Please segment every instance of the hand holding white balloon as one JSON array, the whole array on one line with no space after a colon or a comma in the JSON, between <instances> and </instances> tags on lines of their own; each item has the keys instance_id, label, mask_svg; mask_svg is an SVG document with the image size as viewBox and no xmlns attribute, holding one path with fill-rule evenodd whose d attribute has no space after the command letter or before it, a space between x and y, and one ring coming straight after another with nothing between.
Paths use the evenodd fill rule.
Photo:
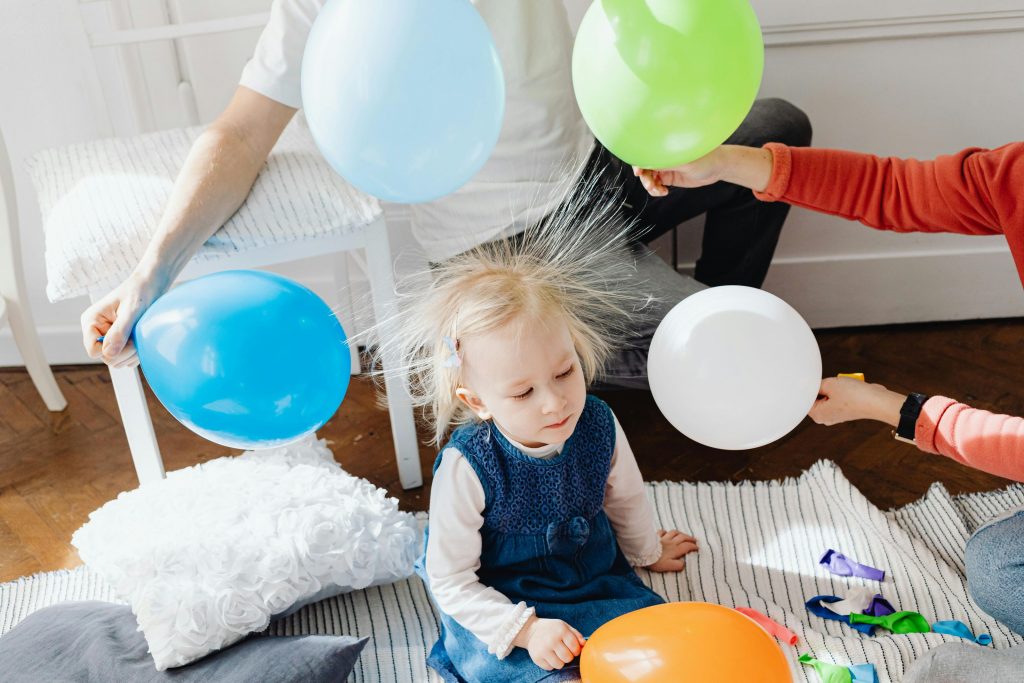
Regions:
<instances>
[{"instance_id":1,"label":"hand holding white balloon","mask_svg":"<svg viewBox=\"0 0 1024 683\"><path fill-rule=\"evenodd\" d=\"M663 319L653 338L648 359L648 372L652 395L663 414L681 433L705 445L728 450L749 449L765 445L786 435L805 417L816 399L821 380L821 356L815 337L802 317L782 299L761 290L739 286L720 286L701 291L683 300Z\"/></svg>"}]
</instances>

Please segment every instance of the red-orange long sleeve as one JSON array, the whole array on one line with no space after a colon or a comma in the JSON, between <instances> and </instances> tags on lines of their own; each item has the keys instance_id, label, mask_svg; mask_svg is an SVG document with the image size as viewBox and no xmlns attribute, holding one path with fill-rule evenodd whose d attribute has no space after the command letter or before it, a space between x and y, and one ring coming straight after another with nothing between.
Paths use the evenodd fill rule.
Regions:
<instances>
[{"instance_id":1,"label":"red-orange long sleeve","mask_svg":"<svg viewBox=\"0 0 1024 683\"><path fill-rule=\"evenodd\" d=\"M915 442L922 451L943 455L970 467L1018 481L1024 481L1024 418L998 414L974 408L942 396L933 396L926 402L915 426Z\"/></svg>"},{"instance_id":2,"label":"red-orange long sleeve","mask_svg":"<svg viewBox=\"0 0 1024 683\"><path fill-rule=\"evenodd\" d=\"M775 142L765 145L773 154L773 171L765 192L756 193L760 200L785 202L817 211L859 221L873 228L903 232L945 232L981 235L1004 234L1024 284L1024 142L1016 142L991 150L973 148L927 161L877 156L846 151L814 148L792 148Z\"/></svg>"},{"instance_id":3,"label":"red-orange long sleeve","mask_svg":"<svg viewBox=\"0 0 1024 683\"><path fill-rule=\"evenodd\" d=\"M945 232L981 235L1004 234L1024 285L1024 143L1016 142L991 150L973 148L927 161L880 157L852 152L811 148L793 148L773 142L765 146L773 153L773 172L766 190L756 195L764 201L780 201L861 222L873 228L905 232ZM916 425L916 442L923 451L944 455L963 464L1001 476L1024 482L1024 419L976 409L938 395L926 403Z\"/></svg>"}]
</instances>

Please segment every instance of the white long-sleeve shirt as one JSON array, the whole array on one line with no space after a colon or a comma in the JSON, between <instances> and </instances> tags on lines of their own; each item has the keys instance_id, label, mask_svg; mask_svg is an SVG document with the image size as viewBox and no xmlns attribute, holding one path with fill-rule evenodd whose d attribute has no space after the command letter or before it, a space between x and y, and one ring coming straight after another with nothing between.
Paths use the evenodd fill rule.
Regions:
<instances>
[{"instance_id":1,"label":"white long-sleeve shirt","mask_svg":"<svg viewBox=\"0 0 1024 683\"><path fill-rule=\"evenodd\" d=\"M482 546L480 530L484 522L485 492L473 468L458 449L449 447L442 452L441 462L433 478L430 505L430 527L426 551L426 570L431 591L438 607L488 646L488 651L502 659L511 651L513 640L535 610L524 602L514 604L504 594L480 582L478 576ZM661 543L654 522L653 509L644 489L643 480L632 451L617 418L615 444L605 493L604 508L625 558L634 566L647 566L660 559ZM502 433L517 449L531 457L549 459L561 452L562 443L533 448L526 447Z\"/></svg>"}]
</instances>

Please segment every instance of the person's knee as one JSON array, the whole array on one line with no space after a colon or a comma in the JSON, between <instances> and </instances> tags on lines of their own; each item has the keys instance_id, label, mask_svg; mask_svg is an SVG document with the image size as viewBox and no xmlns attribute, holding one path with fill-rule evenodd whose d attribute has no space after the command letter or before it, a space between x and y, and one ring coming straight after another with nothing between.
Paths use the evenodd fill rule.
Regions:
<instances>
[{"instance_id":1,"label":"person's knee","mask_svg":"<svg viewBox=\"0 0 1024 683\"><path fill-rule=\"evenodd\" d=\"M967 543L965 555L966 571L970 595L980 608L1018 633L1024 634L1024 599L1019 590L1024 583L1024 542L1019 529L1024 525L1024 516L1018 520L1010 519L979 530Z\"/></svg>"},{"instance_id":2,"label":"person's knee","mask_svg":"<svg viewBox=\"0 0 1024 683\"><path fill-rule=\"evenodd\" d=\"M766 98L756 103L762 110L771 123L771 141L780 142L790 146L810 146L813 132L809 117L803 110L786 100L779 98Z\"/></svg>"}]
</instances>

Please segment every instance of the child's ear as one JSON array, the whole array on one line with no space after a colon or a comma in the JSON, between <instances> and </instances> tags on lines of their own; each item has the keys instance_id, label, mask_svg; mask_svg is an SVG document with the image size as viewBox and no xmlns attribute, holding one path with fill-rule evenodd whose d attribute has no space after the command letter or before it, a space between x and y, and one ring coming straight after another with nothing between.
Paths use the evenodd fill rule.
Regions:
<instances>
[{"instance_id":1,"label":"child's ear","mask_svg":"<svg viewBox=\"0 0 1024 683\"><path fill-rule=\"evenodd\" d=\"M460 387L455 391L456 397L460 400L474 413L482 420L490 419L491 415L486 406L472 391L464 387Z\"/></svg>"}]
</instances>

